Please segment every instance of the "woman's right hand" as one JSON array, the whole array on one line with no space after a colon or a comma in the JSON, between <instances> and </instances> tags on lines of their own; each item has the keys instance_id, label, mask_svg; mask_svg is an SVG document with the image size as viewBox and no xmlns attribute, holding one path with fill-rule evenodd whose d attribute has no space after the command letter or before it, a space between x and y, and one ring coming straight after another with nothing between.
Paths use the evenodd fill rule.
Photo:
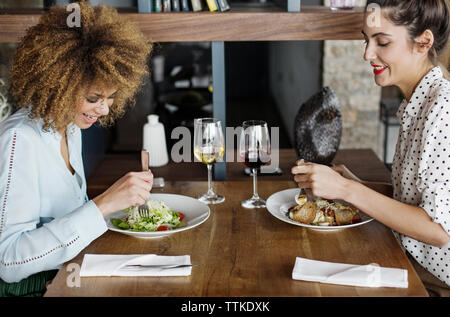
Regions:
<instances>
[{"instance_id":1,"label":"woman's right hand","mask_svg":"<svg viewBox=\"0 0 450 317\"><path fill-rule=\"evenodd\" d=\"M138 206L144 204L149 198L153 183L153 174L149 171L145 171L141 172L130 172L118 180L103 193L93 199L97 206L104 216L119 210L122 210L131 206Z\"/></svg>"},{"instance_id":2,"label":"woman's right hand","mask_svg":"<svg viewBox=\"0 0 450 317\"><path fill-rule=\"evenodd\" d=\"M348 179L343 177L340 173L325 165L307 162L301 160L296 162L296 166L291 169L292 174L295 174L294 179L298 184L299 187L306 190L310 190L312 195L326 199L341 199L346 200L348 183Z\"/></svg>"}]
</instances>

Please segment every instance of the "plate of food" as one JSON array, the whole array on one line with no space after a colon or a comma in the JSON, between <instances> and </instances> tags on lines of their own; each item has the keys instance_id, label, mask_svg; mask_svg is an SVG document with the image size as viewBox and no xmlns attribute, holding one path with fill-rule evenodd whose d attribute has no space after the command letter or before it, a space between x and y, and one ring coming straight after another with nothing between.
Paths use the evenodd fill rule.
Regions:
<instances>
[{"instance_id":1,"label":"plate of food","mask_svg":"<svg viewBox=\"0 0 450 317\"><path fill-rule=\"evenodd\" d=\"M146 202L148 209L148 213L140 213L138 207L130 207L124 210L118 211L105 217L106 224L109 230L140 238L153 238L162 237L179 232L194 228L206 221L210 215L210 210L208 206L194 198L186 196L173 194L151 194L150 200Z\"/></svg>"},{"instance_id":2,"label":"plate of food","mask_svg":"<svg viewBox=\"0 0 450 317\"><path fill-rule=\"evenodd\" d=\"M341 200L328 200L317 197L309 197L302 192L297 188L283 190L273 194L267 199L266 204L267 209L272 215L281 220L288 223L317 230L334 230L354 227L365 224L373 220L373 219L353 206Z\"/></svg>"}]
</instances>

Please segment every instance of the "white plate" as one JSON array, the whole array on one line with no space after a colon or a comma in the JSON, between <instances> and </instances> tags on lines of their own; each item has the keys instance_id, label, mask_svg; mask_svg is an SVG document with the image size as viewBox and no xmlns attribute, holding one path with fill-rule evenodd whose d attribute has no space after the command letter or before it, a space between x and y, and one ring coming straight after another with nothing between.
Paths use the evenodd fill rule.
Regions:
<instances>
[{"instance_id":1,"label":"white plate","mask_svg":"<svg viewBox=\"0 0 450 317\"><path fill-rule=\"evenodd\" d=\"M138 232L120 229L114 226L111 221L112 218L116 218L123 219L127 214L123 211L118 211L107 216L105 218L106 223L109 230L140 238L155 238L162 237L179 232L191 229L205 222L210 217L210 210L208 206L194 198L186 196L173 194L156 194L151 193L151 200L163 201L171 210L183 213L186 217L182 220L186 222L186 226L184 227L172 230L151 232Z\"/></svg>"},{"instance_id":2,"label":"white plate","mask_svg":"<svg viewBox=\"0 0 450 317\"><path fill-rule=\"evenodd\" d=\"M358 223L346 225L336 226L327 226L309 225L294 221L287 216L287 212L289 208L297 204L295 200L295 195L299 193L300 189L295 188L291 189L287 189L273 194L267 199L266 203L266 207L269 212L275 217L285 222L298 226L305 227L317 230L334 230L354 227L362 225L369 222L373 220L372 218L363 213L364 212L359 211L362 221ZM346 204L341 201L337 200L335 201Z\"/></svg>"}]
</instances>

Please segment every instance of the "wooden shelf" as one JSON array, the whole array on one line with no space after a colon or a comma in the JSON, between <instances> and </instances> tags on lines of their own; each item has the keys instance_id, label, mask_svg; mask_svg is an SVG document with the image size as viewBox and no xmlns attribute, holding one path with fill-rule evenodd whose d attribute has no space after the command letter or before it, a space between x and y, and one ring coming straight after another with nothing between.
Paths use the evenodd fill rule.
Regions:
<instances>
[{"instance_id":1,"label":"wooden shelf","mask_svg":"<svg viewBox=\"0 0 450 317\"><path fill-rule=\"evenodd\" d=\"M363 9L359 8L349 11L331 11L328 7L318 6L302 6L302 12L287 12L280 8L273 7L267 8L238 7L226 12L179 12L142 14L136 13L120 13L127 16L139 26L144 33L154 42L242 41L282 41L305 40L353 40L362 39ZM24 34L26 29L36 24L42 12L34 10L16 12L1 10L0 15L0 42L17 42Z\"/></svg>"}]
</instances>

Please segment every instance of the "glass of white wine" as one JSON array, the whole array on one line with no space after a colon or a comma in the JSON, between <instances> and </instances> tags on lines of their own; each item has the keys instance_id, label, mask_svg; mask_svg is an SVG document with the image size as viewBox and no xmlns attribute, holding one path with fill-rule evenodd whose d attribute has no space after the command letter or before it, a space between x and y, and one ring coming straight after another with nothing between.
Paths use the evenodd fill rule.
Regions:
<instances>
[{"instance_id":1,"label":"glass of white wine","mask_svg":"<svg viewBox=\"0 0 450 317\"><path fill-rule=\"evenodd\" d=\"M225 144L221 121L214 118L203 118L194 120L194 154L197 159L198 160L207 165L208 173L208 192L197 199L207 204L217 204L224 201L225 197L216 194L212 188L212 167L214 163L222 160L225 150Z\"/></svg>"}]
</instances>

